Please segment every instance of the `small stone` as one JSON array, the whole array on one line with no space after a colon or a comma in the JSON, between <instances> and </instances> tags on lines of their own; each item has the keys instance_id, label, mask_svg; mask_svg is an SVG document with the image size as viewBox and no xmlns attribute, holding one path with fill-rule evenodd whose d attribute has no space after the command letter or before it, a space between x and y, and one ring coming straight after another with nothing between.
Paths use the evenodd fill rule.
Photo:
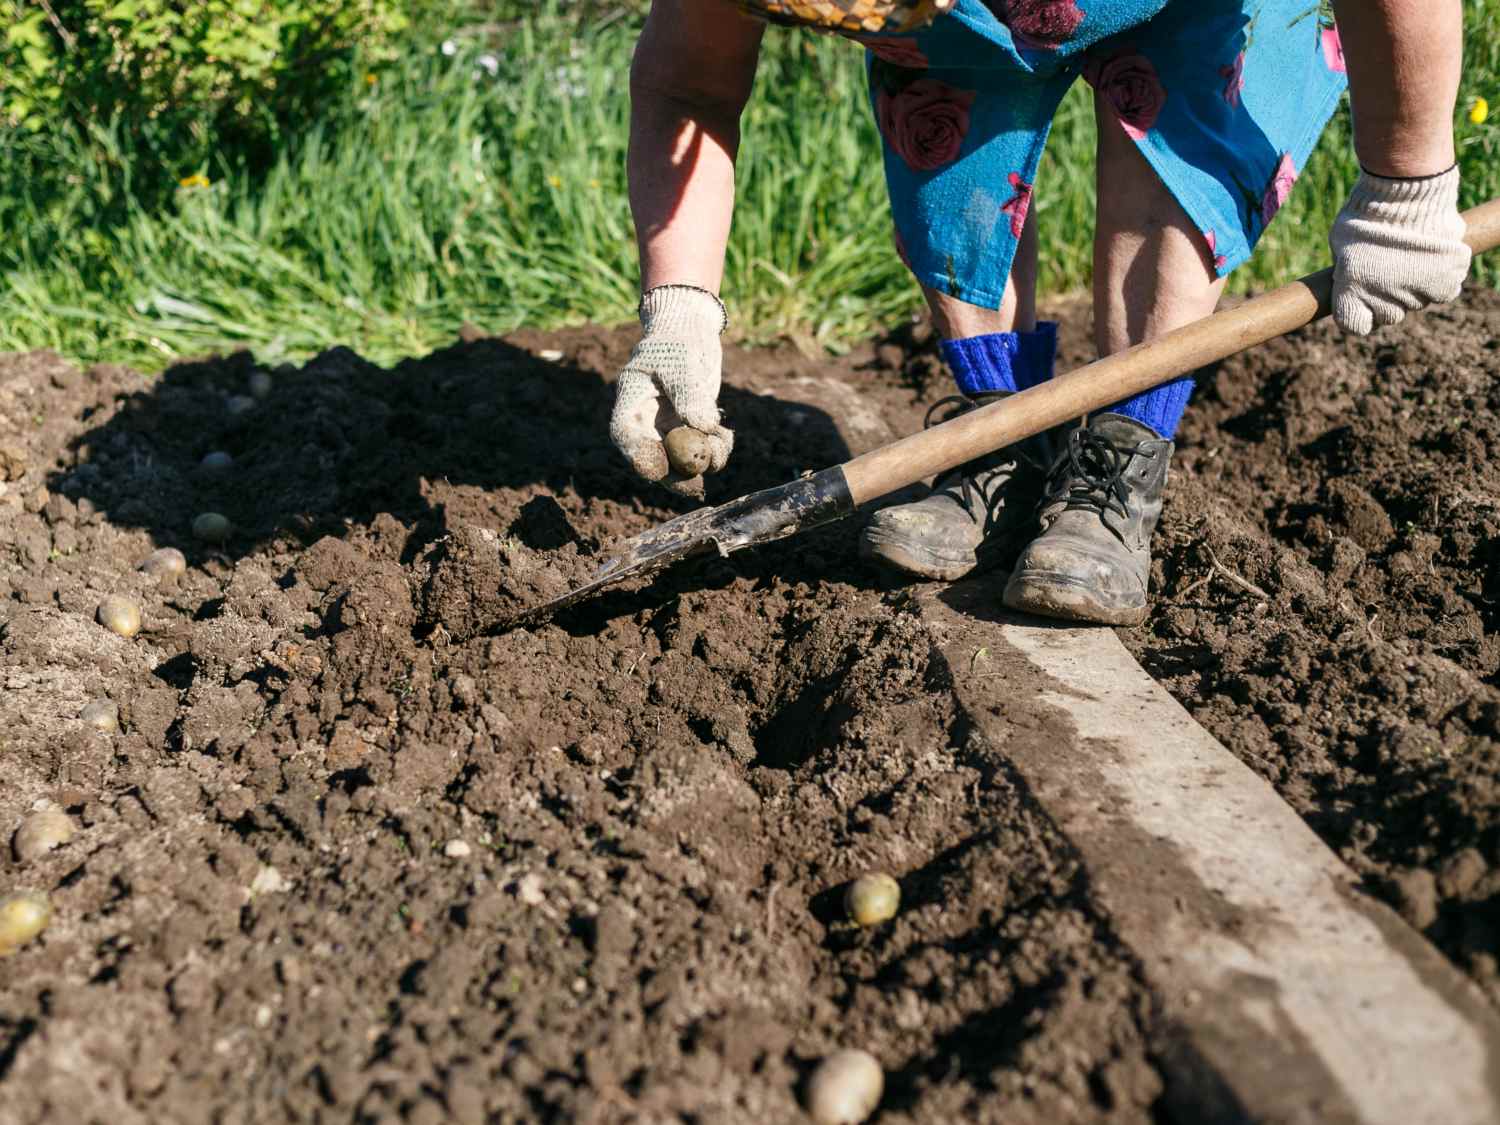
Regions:
<instances>
[{"instance_id":1,"label":"small stone","mask_svg":"<svg viewBox=\"0 0 1500 1125\"><path fill-rule=\"evenodd\" d=\"M543 882L540 876L534 872L527 874L520 879L517 888L517 895L521 902L530 906L537 906L545 901L545 895L543 891Z\"/></svg>"},{"instance_id":2,"label":"small stone","mask_svg":"<svg viewBox=\"0 0 1500 1125\"><path fill-rule=\"evenodd\" d=\"M845 1049L834 1053L821 1062L809 1080L806 1091L806 1106L810 1117L819 1125L857 1125L866 1120L879 1103L883 1093L884 1077L879 1063L867 1052L856 1049Z\"/></svg>"},{"instance_id":3,"label":"small stone","mask_svg":"<svg viewBox=\"0 0 1500 1125\"><path fill-rule=\"evenodd\" d=\"M111 700L101 699L86 704L79 714L80 721L102 733L113 734L119 730L119 707Z\"/></svg>"},{"instance_id":4,"label":"small stone","mask_svg":"<svg viewBox=\"0 0 1500 1125\"><path fill-rule=\"evenodd\" d=\"M275 866L266 865L261 868L254 878L249 888L252 895L261 895L282 893L288 890L290 885Z\"/></svg>"},{"instance_id":5,"label":"small stone","mask_svg":"<svg viewBox=\"0 0 1500 1125\"><path fill-rule=\"evenodd\" d=\"M262 1004L257 1009L255 1016L255 1023L258 1028L263 1029L269 1026L273 1018L274 1013L270 1005Z\"/></svg>"},{"instance_id":6,"label":"small stone","mask_svg":"<svg viewBox=\"0 0 1500 1125\"><path fill-rule=\"evenodd\" d=\"M200 468L206 471L215 473L227 470L233 466L234 462L232 455L224 451L212 451L204 456L200 462Z\"/></svg>"},{"instance_id":7,"label":"small stone","mask_svg":"<svg viewBox=\"0 0 1500 1125\"><path fill-rule=\"evenodd\" d=\"M926 1023L926 1016L923 1004L916 991L908 988L902 988L896 998L894 1021L897 1027L905 1031L917 1031Z\"/></svg>"},{"instance_id":8,"label":"small stone","mask_svg":"<svg viewBox=\"0 0 1500 1125\"><path fill-rule=\"evenodd\" d=\"M25 450L17 444L0 444L0 480L9 481L17 480L24 476L27 468L27 456Z\"/></svg>"},{"instance_id":9,"label":"small stone","mask_svg":"<svg viewBox=\"0 0 1500 1125\"><path fill-rule=\"evenodd\" d=\"M185 572L187 564L184 554L179 549L167 547L158 549L146 557L138 566L138 570L160 581L178 578Z\"/></svg>"},{"instance_id":10,"label":"small stone","mask_svg":"<svg viewBox=\"0 0 1500 1125\"><path fill-rule=\"evenodd\" d=\"M444 854L449 858L459 859L469 857L472 853L471 846L465 841L461 839L455 839L447 842L444 848Z\"/></svg>"},{"instance_id":11,"label":"small stone","mask_svg":"<svg viewBox=\"0 0 1500 1125\"><path fill-rule=\"evenodd\" d=\"M231 395L226 402L226 412L232 416L242 416L255 409L257 404L255 398L244 395Z\"/></svg>"},{"instance_id":12,"label":"small stone","mask_svg":"<svg viewBox=\"0 0 1500 1125\"><path fill-rule=\"evenodd\" d=\"M1488 872L1488 865L1482 855L1475 848L1465 848L1454 854L1443 864L1438 877L1438 887L1444 898L1465 898Z\"/></svg>"},{"instance_id":13,"label":"small stone","mask_svg":"<svg viewBox=\"0 0 1500 1125\"><path fill-rule=\"evenodd\" d=\"M221 543L228 539L232 529L232 525L228 518L217 512L205 512L196 517L191 528L195 537L208 543Z\"/></svg>"},{"instance_id":14,"label":"small stone","mask_svg":"<svg viewBox=\"0 0 1500 1125\"><path fill-rule=\"evenodd\" d=\"M66 813L56 806L48 806L28 815L14 834L12 845L17 860L23 863L29 863L71 840L76 833L73 823Z\"/></svg>"},{"instance_id":15,"label":"small stone","mask_svg":"<svg viewBox=\"0 0 1500 1125\"><path fill-rule=\"evenodd\" d=\"M141 616L139 608L134 602L120 595L110 595L100 603L96 615L98 622L106 628L120 636L128 638L133 637L141 630Z\"/></svg>"},{"instance_id":16,"label":"small stone","mask_svg":"<svg viewBox=\"0 0 1500 1125\"><path fill-rule=\"evenodd\" d=\"M50 491L44 486L39 486L23 498L23 510L33 514L43 513L52 499Z\"/></svg>"},{"instance_id":17,"label":"small stone","mask_svg":"<svg viewBox=\"0 0 1500 1125\"><path fill-rule=\"evenodd\" d=\"M269 373L262 371L255 371L248 377L248 388L252 396L257 399L263 400L269 397L274 389L274 383Z\"/></svg>"},{"instance_id":18,"label":"small stone","mask_svg":"<svg viewBox=\"0 0 1500 1125\"><path fill-rule=\"evenodd\" d=\"M560 362L564 357L564 351L557 349L542 349L537 352L538 359L548 362Z\"/></svg>"},{"instance_id":19,"label":"small stone","mask_svg":"<svg viewBox=\"0 0 1500 1125\"><path fill-rule=\"evenodd\" d=\"M1437 889L1435 876L1426 869L1414 868L1397 875L1392 879L1391 884L1397 900L1399 911L1409 924L1419 930L1425 930L1435 922L1437 917Z\"/></svg>"}]
</instances>

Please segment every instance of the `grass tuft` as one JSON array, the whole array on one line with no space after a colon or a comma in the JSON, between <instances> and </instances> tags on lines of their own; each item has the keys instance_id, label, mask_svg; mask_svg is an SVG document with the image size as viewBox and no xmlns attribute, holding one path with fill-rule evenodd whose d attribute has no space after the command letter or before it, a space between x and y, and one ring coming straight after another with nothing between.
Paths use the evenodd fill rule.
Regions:
<instances>
[{"instance_id":1,"label":"grass tuft","mask_svg":"<svg viewBox=\"0 0 1500 1125\"><path fill-rule=\"evenodd\" d=\"M51 347L82 362L121 361L149 370L204 351L246 347L264 361L296 360L341 343L383 364L450 342L466 320L493 329L629 319L635 309L637 269L624 177L628 63L640 12L581 20L556 2L511 23L448 30L452 54L426 42L360 81L285 145L273 165L255 170L227 151L215 166L142 175L157 164L149 141L100 123L84 134L0 134L0 264L6 286L0 350ZM740 335L754 341L788 334L837 349L916 309L920 296L894 254L875 133L865 102L860 51L827 37L773 30L745 123L737 207L724 289ZM1093 205L1093 122L1088 92L1079 86L1063 104L1038 181L1044 289L1056 293L1088 285ZM1326 232L1355 173L1346 112L1340 112L1254 260L1235 275L1234 288L1263 288L1324 265ZM1482 123L1469 120L1476 97L1500 105L1500 0L1465 0L1469 51L1458 119L1466 206L1500 193L1500 112ZM1489 285L1500 279L1493 259L1477 268Z\"/></svg>"}]
</instances>

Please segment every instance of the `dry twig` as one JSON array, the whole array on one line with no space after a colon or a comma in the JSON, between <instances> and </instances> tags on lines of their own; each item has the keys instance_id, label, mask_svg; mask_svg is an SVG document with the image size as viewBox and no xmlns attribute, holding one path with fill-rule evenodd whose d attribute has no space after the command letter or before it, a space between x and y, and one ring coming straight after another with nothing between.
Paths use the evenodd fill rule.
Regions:
<instances>
[{"instance_id":1,"label":"dry twig","mask_svg":"<svg viewBox=\"0 0 1500 1125\"><path fill-rule=\"evenodd\" d=\"M1227 569L1218 559L1211 548L1205 542L1204 547L1214 572L1237 587L1263 600L1270 601L1270 596L1264 590L1235 573Z\"/></svg>"}]
</instances>

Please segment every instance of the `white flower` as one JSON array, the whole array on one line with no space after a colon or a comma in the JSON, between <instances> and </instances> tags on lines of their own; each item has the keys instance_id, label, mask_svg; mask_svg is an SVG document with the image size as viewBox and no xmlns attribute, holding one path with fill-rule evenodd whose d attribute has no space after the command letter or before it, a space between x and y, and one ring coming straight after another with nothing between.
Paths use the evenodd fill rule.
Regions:
<instances>
[{"instance_id":1,"label":"white flower","mask_svg":"<svg viewBox=\"0 0 1500 1125\"><path fill-rule=\"evenodd\" d=\"M450 57L456 54L457 50L457 44L451 39L447 39L442 42L440 49L443 55Z\"/></svg>"},{"instance_id":2,"label":"white flower","mask_svg":"<svg viewBox=\"0 0 1500 1125\"><path fill-rule=\"evenodd\" d=\"M493 54L485 54L480 56L476 60L476 65L482 68L492 77L497 75L499 67L498 59Z\"/></svg>"}]
</instances>

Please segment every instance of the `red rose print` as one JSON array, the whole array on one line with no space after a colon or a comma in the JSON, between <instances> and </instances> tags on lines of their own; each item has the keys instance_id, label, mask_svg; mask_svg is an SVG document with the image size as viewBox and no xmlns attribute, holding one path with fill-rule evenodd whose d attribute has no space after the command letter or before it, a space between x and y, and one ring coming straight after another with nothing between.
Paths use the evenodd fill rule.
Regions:
<instances>
[{"instance_id":1,"label":"red rose print","mask_svg":"<svg viewBox=\"0 0 1500 1125\"><path fill-rule=\"evenodd\" d=\"M1100 92L1110 104L1127 134L1137 141L1143 139L1154 124L1165 102L1167 95L1150 60L1145 56L1129 48L1103 62L1092 61L1084 67L1083 77Z\"/></svg>"},{"instance_id":2,"label":"red rose print","mask_svg":"<svg viewBox=\"0 0 1500 1125\"><path fill-rule=\"evenodd\" d=\"M1232 107L1238 107L1244 84L1243 74L1245 58L1245 52L1241 51L1232 64L1219 68L1219 73L1226 81L1223 93L1224 100Z\"/></svg>"},{"instance_id":3,"label":"red rose print","mask_svg":"<svg viewBox=\"0 0 1500 1125\"><path fill-rule=\"evenodd\" d=\"M1009 27L1018 46L1034 50L1056 50L1070 38L1084 19L1084 14L1073 0L1003 0L997 11L1002 21Z\"/></svg>"},{"instance_id":4,"label":"red rose print","mask_svg":"<svg viewBox=\"0 0 1500 1125\"><path fill-rule=\"evenodd\" d=\"M1298 174L1289 153L1283 153L1270 183L1267 187L1262 200L1261 209L1263 224L1268 225L1288 198Z\"/></svg>"},{"instance_id":5,"label":"red rose print","mask_svg":"<svg viewBox=\"0 0 1500 1125\"><path fill-rule=\"evenodd\" d=\"M1001 207L1001 211L1011 215L1010 227L1013 237L1020 238L1025 226L1033 191L1033 185L1024 182L1017 173L1009 173L1008 179L1013 191L1013 196Z\"/></svg>"},{"instance_id":6,"label":"red rose print","mask_svg":"<svg viewBox=\"0 0 1500 1125\"><path fill-rule=\"evenodd\" d=\"M914 171L930 171L948 164L958 156L969 127L970 109L976 97L975 92L958 89L933 79L920 79L893 93L881 89L877 94L876 110L881 133L894 152Z\"/></svg>"},{"instance_id":7,"label":"red rose print","mask_svg":"<svg viewBox=\"0 0 1500 1125\"><path fill-rule=\"evenodd\" d=\"M1346 66L1340 37L1337 27L1331 27L1321 30L1321 47L1325 62L1330 70L1337 73L1346 73Z\"/></svg>"},{"instance_id":8,"label":"red rose print","mask_svg":"<svg viewBox=\"0 0 1500 1125\"><path fill-rule=\"evenodd\" d=\"M1216 270L1222 269L1227 260L1226 256L1218 253L1216 245L1216 232L1211 229L1202 232Z\"/></svg>"},{"instance_id":9,"label":"red rose print","mask_svg":"<svg viewBox=\"0 0 1500 1125\"><path fill-rule=\"evenodd\" d=\"M863 38L858 40L878 58L885 62L895 66L910 69L927 69L931 64L913 38L899 38L877 39Z\"/></svg>"}]
</instances>

